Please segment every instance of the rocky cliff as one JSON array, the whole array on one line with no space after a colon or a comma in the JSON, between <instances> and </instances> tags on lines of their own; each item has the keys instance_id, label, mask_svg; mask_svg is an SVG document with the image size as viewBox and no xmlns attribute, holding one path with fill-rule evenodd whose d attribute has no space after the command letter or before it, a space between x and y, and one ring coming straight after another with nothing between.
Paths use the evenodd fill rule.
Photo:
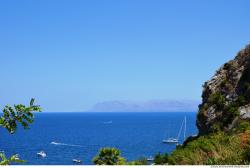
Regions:
<instances>
[{"instance_id":1,"label":"rocky cliff","mask_svg":"<svg viewBox=\"0 0 250 168\"><path fill-rule=\"evenodd\" d=\"M202 96L202 104L199 105L199 111L197 117L197 126L199 130L199 134L201 135L205 134L219 130L227 131L232 129L237 126L238 123L243 120L248 120L249 122L250 116L250 44L243 49L238 53L234 60L229 61L222 66L209 81L205 82L203 91Z\"/></svg>"},{"instance_id":2,"label":"rocky cliff","mask_svg":"<svg viewBox=\"0 0 250 168\"><path fill-rule=\"evenodd\" d=\"M202 97L202 102L199 106L199 111L197 115L197 124L199 131L199 136L192 136L187 138L183 145L177 147L168 158L168 164L185 165L249 165L250 163L250 45L248 45L238 53L234 60L229 61L221 67L209 81L205 82Z\"/></svg>"}]
</instances>

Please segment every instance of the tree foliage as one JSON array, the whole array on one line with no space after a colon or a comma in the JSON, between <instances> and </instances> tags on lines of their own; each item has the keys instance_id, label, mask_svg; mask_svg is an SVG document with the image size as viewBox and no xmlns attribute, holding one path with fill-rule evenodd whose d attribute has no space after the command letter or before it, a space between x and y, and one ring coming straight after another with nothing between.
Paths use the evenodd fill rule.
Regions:
<instances>
[{"instance_id":1,"label":"tree foliage","mask_svg":"<svg viewBox=\"0 0 250 168\"><path fill-rule=\"evenodd\" d=\"M154 164L159 165L163 165L168 163L168 154L167 153L163 154L159 153L155 155L154 160Z\"/></svg>"},{"instance_id":2,"label":"tree foliage","mask_svg":"<svg viewBox=\"0 0 250 168\"><path fill-rule=\"evenodd\" d=\"M114 148L101 148L98 155L93 158L93 163L97 165L122 165L126 163L125 158L121 157L120 155L120 151L118 149Z\"/></svg>"},{"instance_id":3,"label":"tree foliage","mask_svg":"<svg viewBox=\"0 0 250 168\"><path fill-rule=\"evenodd\" d=\"M3 112L3 114L0 118L0 127L2 127L8 130L8 132L12 134L16 131L18 124L21 124L25 130L29 128L29 124L33 123L34 119L34 117L33 112L38 111L39 111L40 113L41 109L39 105L34 105L34 103L35 99L33 97L30 102L29 106L21 105L23 104L14 105L14 107L8 106L10 105L6 105L2 112ZM2 152L0 152L0 165L7 165L13 162L22 162L24 161L20 160L17 154L10 157L11 158L6 158L5 154Z\"/></svg>"},{"instance_id":4,"label":"tree foliage","mask_svg":"<svg viewBox=\"0 0 250 168\"><path fill-rule=\"evenodd\" d=\"M148 165L148 163L147 158L143 157L139 158L139 159L129 162L125 163L128 165Z\"/></svg>"},{"instance_id":5,"label":"tree foliage","mask_svg":"<svg viewBox=\"0 0 250 168\"><path fill-rule=\"evenodd\" d=\"M4 153L0 153L0 157L1 161L0 159L0 165L8 165L14 162L17 163L22 163L26 162L24 161L20 159L19 160L19 155L17 154L13 155L9 158L6 158L5 154Z\"/></svg>"},{"instance_id":6,"label":"tree foliage","mask_svg":"<svg viewBox=\"0 0 250 168\"><path fill-rule=\"evenodd\" d=\"M217 105L216 106L218 110L222 110L224 108L225 104L225 99L224 97L221 93L218 92L214 93L209 97L208 102L211 104Z\"/></svg>"}]
</instances>

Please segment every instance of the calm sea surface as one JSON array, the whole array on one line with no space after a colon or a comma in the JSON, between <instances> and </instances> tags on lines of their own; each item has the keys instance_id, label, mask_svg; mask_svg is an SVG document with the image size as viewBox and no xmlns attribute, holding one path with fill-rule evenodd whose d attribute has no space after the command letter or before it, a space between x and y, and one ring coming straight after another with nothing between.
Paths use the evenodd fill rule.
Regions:
<instances>
[{"instance_id":1,"label":"calm sea surface","mask_svg":"<svg viewBox=\"0 0 250 168\"><path fill-rule=\"evenodd\" d=\"M90 164L93 157L97 154L99 149L103 147L115 147L120 149L122 155L129 160L137 159L140 157L146 157L153 156L158 152L170 152L175 149L175 144L163 144L162 139L169 137L177 137L181 124L185 115L187 118L187 136L197 134L197 129L195 125L196 113L191 112L187 113L164 113L148 112L146 113L40 113L35 115L35 121L31 126L29 130L23 130L20 126L14 135L10 135L6 130L0 128L0 150L3 150L7 156L17 153L19 154L21 159L27 160L26 164L43 165L70 165L74 164L71 160L75 158L83 160L83 164ZM39 158L36 153L43 150L47 153L47 157L43 158ZM180 139L183 141L183 131Z\"/></svg>"}]
</instances>

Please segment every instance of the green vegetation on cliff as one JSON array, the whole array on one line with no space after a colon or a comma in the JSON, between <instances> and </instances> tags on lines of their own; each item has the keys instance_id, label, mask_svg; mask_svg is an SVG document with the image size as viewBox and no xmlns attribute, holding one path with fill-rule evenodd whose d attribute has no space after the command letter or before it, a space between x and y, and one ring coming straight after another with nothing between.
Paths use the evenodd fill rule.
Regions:
<instances>
[{"instance_id":1,"label":"green vegetation on cliff","mask_svg":"<svg viewBox=\"0 0 250 168\"><path fill-rule=\"evenodd\" d=\"M208 135L201 136L196 139L189 142L185 145L176 149L169 157L169 164L194 165L201 165L206 164L211 165L217 164L219 165L224 164L222 165L230 164L228 165L237 164L250 164L250 128L248 124L248 128L242 132L236 133L227 134L223 132L212 133Z\"/></svg>"}]
</instances>

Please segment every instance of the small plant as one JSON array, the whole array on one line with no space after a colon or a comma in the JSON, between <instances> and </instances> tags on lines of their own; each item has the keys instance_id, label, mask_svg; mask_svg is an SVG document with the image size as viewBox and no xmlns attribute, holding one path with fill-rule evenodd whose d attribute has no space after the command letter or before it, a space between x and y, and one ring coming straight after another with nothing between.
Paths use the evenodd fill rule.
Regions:
<instances>
[{"instance_id":1,"label":"small plant","mask_svg":"<svg viewBox=\"0 0 250 168\"><path fill-rule=\"evenodd\" d=\"M222 120L224 126L228 126L228 124L231 124L235 117L239 116L240 112L239 113L238 107L236 103L231 103L225 107L224 112L223 110L224 116L223 114L224 118Z\"/></svg>"},{"instance_id":2,"label":"small plant","mask_svg":"<svg viewBox=\"0 0 250 168\"><path fill-rule=\"evenodd\" d=\"M248 164L250 164L250 145L248 145L244 153L243 154L245 163Z\"/></svg>"},{"instance_id":3,"label":"small plant","mask_svg":"<svg viewBox=\"0 0 250 168\"><path fill-rule=\"evenodd\" d=\"M126 163L129 165L147 165L148 163L146 158L144 157L142 157L137 160L130 162Z\"/></svg>"},{"instance_id":4,"label":"small plant","mask_svg":"<svg viewBox=\"0 0 250 168\"><path fill-rule=\"evenodd\" d=\"M242 95L238 97L235 103L236 103L237 107L243 106L248 103L247 102L247 101L245 97L245 96Z\"/></svg>"},{"instance_id":5,"label":"small plant","mask_svg":"<svg viewBox=\"0 0 250 168\"><path fill-rule=\"evenodd\" d=\"M213 133L216 133L221 131L223 127L224 126L220 123L222 122L217 122L213 124L211 128Z\"/></svg>"},{"instance_id":6,"label":"small plant","mask_svg":"<svg viewBox=\"0 0 250 168\"><path fill-rule=\"evenodd\" d=\"M223 68L226 70L230 70L232 66L231 63L225 63Z\"/></svg>"},{"instance_id":7,"label":"small plant","mask_svg":"<svg viewBox=\"0 0 250 168\"><path fill-rule=\"evenodd\" d=\"M212 94L209 98L208 100L209 104L213 104L217 106L215 107L219 110L222 110L224 108L225 104L225 102L226 102L224 97L221 93L215 92L217 93Z\"/></svg>"},{"instance_id":8,"label":"small plant","mask_svg":"<svg viewBox=\"0 0 250 168\"><path fill-rule=\"evenodd\" d=\"M167 153L163 154L159 153L155 155L154 159L154 163L157 165L163 165L168 163L168 154Z\"/></svg>"},{"instance_id":9,"label":"small plant","mask_svg":"<svg viewBox=\"0 0 250 168\"><path fill-rule=\"evenodd\" d=\"M205 163L207 165L215 165L216 163L215 158L213 157L209 157Z\"/></svg>"},{"instance_id":10,"label":"small plant","mask_svg":"<svg viewBox=\"0 0 250 168\"><path fill-rule=\"evenodd\" d=\"M13 155L9 158L6 157L4 153L0 153L0 157L1 161L0 159L0 165L10 165L10 164L15 162L16 163L24 163L25 161L19 159L19 155L17 154Z\"/></svg>"},{"instance_id":11,"label":"small plant","mask_svg":"<svg viewBox=\"0 0 250 168\"><path fill-rule=\"evenodd\" d=\"M114 148L101 148L98 155L93 158L93 163L97 165L124 165L125 163L125 158L121 157L120 155L120 151L118 149Z\"/></svg>"},{"instance_id":12,"label":"small plant","mask_svg":"<svg viewBox=\"0 0 250 168\"><path fill-rule=\"evenodd\" d=\"M225 87L228 82L226 79L224 80L220 83L221 88L222 87Z\"/></svg>"},{"instance_id":13,"label":"small plant","mask_svg":"<svg viewBox=\"0 0 250 168\"><path fill-rule=\"evenodd\" d=\"M235 71L237 67L237 64L235 62L231 61L229 62L224 64L223 70L224 69L230 71Z\"/></svg>"},{"instance_id":14,"label":"small plant","mask_svg":"<svg viewBox=\"0 0 250 168\"><path fill-rule=\"evenodd\" d=\"M239 123L238 130L241 132L243 132L247 130L250 130L250 123L247 121L242 121Z\"/></svg>"}]
</instances>

